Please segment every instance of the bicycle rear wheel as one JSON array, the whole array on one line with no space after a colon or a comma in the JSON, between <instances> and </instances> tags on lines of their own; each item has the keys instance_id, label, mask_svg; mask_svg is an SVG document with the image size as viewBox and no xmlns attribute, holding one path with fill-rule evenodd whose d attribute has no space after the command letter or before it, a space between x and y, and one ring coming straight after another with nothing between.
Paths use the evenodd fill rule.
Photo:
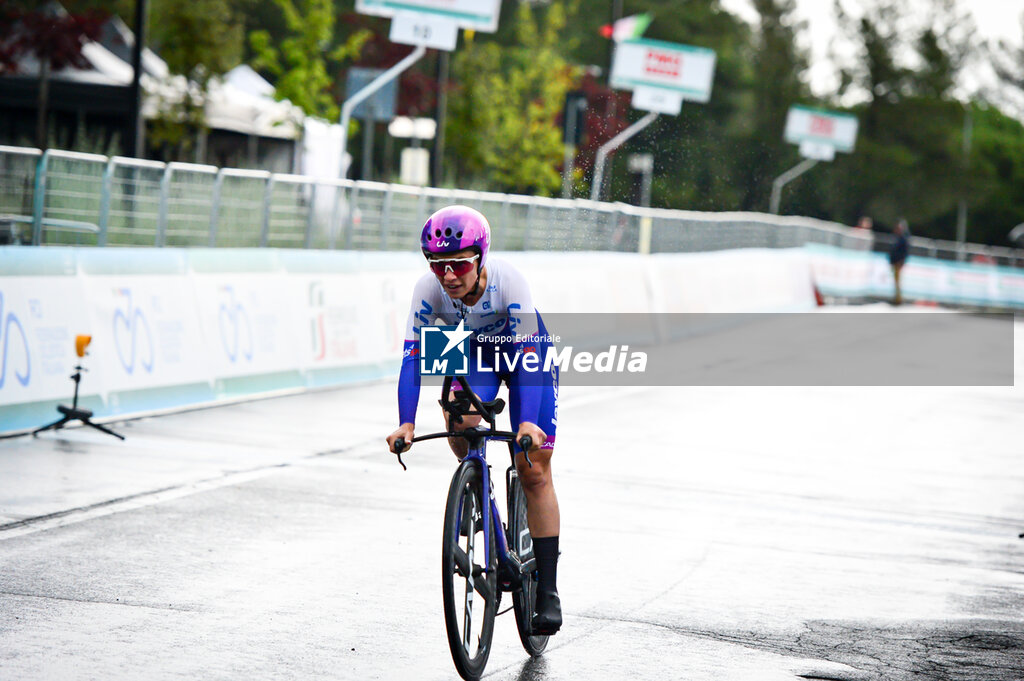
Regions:
<instances>
[{"instance_id":1,"label":"bicycle rear wheel","mask_svg":"<svg viewBox=\"0 0 1024 681\"><path fill-rule=\"evenodd\" d=\"M483 511L485 502L480 466L472 462L464 462L457 469L450 486L444 522L442 557L442 580L445 620L449 644L453 660L460 676L468 680L480 679L490 653L498 598L496 537L490 531L490 552L484 550ZM485 565L488 552L491 565Z\"/></svg>"},{"instance_id":2,"label":"bicycle rear wheel","mask_svg":"<svg viewBox=\"0 0 1024 681\"><path fill-rule=\"evenodd\" d=\"M535 610L537 573L535 568L522 576L521 587L513 592L512 596L514 612L520 639L525 650L533 657L539 656L546 648L549 636L543 635L531 635L531 623ZM516 472L512 470L509 475L508 494L509 542L521 562L535 561L532 541L527 522L527 511L526 498Z\"/></svg>"}]
</instances>

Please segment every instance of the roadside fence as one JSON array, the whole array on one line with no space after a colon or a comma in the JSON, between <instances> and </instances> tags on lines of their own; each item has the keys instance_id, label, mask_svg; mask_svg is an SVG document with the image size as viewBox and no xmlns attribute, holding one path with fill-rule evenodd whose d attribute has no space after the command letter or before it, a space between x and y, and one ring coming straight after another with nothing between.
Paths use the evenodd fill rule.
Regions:
<instances>
[{"instance_id":1,"label":"roadside fence","mask_svg":"<svg viewBox=\"0 0 1024 681\"><path fill-rule=\"evenodd\" d=\"M66 151L0 146L0 243L43 245L252 247L364 250L409 250L416 241L423 223L434 210L452 203L468 204L486 214L494 229L494 248L501 250L608 251L651 253L712 251L745 248L791 248L814 242L855 250L881 250L888 244L888 236L810 218L739 212L719 213L643 208L626 204L423 187L283 174L182 163L169 163ZM912 238L911 254L950 260L968 260L1024 267L1024 250Z\"/></svg>"}]
</instances>

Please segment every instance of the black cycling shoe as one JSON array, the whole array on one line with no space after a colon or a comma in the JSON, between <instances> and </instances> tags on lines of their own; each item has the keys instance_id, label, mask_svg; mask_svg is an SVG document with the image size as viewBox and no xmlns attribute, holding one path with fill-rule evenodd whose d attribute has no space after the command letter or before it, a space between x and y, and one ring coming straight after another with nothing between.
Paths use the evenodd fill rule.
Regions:
<instances>
[{"instance_id":1,"label":"black cycling shoe","mask_svg":"<svg viewBox=\"0 0 1024 681\"><path fill-rule=\"evenodd\" d=\"M559 597L556 591L538 592L536 600L536 613L531 622L532 635L553 635L560 629L562 622L562 617Z\"/></svg>"}]
</instances>

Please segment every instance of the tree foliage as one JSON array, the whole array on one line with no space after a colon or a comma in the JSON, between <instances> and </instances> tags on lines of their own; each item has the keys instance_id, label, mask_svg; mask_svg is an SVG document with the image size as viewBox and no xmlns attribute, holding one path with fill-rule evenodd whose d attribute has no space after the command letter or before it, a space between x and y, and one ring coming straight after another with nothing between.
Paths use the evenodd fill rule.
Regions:
<instances>
[{"instance_id":1,"label":"tree foliage","mask_svg":"<svg viewBox=\"0 0 1024 681\"><path fill-rule=\"evenodd\" d=\"M192 0L185 2L174 0L154 0L149 28L149 41L167 63L171 72L186 76L189 83L181 98L163 102L160 114L151 126L149 145L161 149L165 159L191 160L197 139L205 128L205 105L212 79L222 75L240 62L242 43L242 24L230 0Z\"/></svg>"},{"instance_id":2,"label":"tree foliage","mask_svg":"<svg viewBox=\"0 0 1024 681\"><path fill-rule=\"evenodd\" d=\"M332 119L338 118L339 110L334 94L335 78L328 69L329 64L336 64L355 57L370 36L368 31L360 31L352 35L342 44L330 47L335 34L336 14L333 0L273 0L284 20L283 25L287 31L285 37L276 42L267 29L253 31L249 36L250 45L255 55L253 66L270 74L274 80L277 98L289 100L309 115Z\"/></svg>"},{"instance_id":3,"label":"tree foliage","mask_svg":"<svg viewBox=\"0 0 1024 681\"><path fill-rule=\"evenodd\" d=\"M45 6L29 9L13 4L0 9L0 73L15 72L20 56L31 55L39 63L38 80L36 147L43 148L47 146L47 114L49 99L49 84L51 71L70 67L83 68L89 64L82 54L84 42L98 38L105 16L97 12L70 14L57 3L50 3Z\"/></svg>"},{"instance_id":4,"label":"tree foliage","mask_svg":"<svg viewBox=\"0 0 1024 681\"><path fill-rule=\"evenodd\" d=\"M958 202L967 201L970 239L1002 244L1011 226L1024 220L1024 132L1019 118L1024 109L1024 46L992 43L981 49L964 0L867 0L832 3L841 34L836 38L837 84L834 92L812 94L808 85L807 27L798 21L795 0L751 0L757 18L749 23L725 10L721 0L622 0L622 16L648 12L655 17L645 37L714 49L717 61L711 100L706 104L685 103L680 116L663 116L610 157L610 200L632 200L632 181L624 166L630 153L651 152L655 157L654 206L703 210L766 210L773 179L801 160L796 148L782 140L786 114L794 103L850 112L860 121L856 150L819 165L785 188L782 210L850 224L866 214L883 230L905 215L918 235L953 239ZM588 192L595 150L642 114L631 107L629 93L606 87L613 43L599 35L599 27L610 22L612 3L569 0L540 3L505 0L497 34L464 33L452 60L444 165L459 187L553 195L561 185L561 114L567 90L582 90L588 99L583 140L575 158L577 196ZM335 119L344 91L344 64L387 69L410 49L388 42L388 20L356 14L352 0L151 0L151 43L177 73L187 74L198 84L246 59L274 83L279 97L289 99L310 114ZM399 114L434 116L437 57L429 57L401 77ZM1000 87L979 94L964 76L966 68L983 60L992 65L1002 79ZM64 0L73 13L102 5L130 12L134 0ZM8 6L26 7L30 0L8 0ZM965 146L965 130L972 128L972 141Z\"/></svg>"},{"instance_id":5,"label":"tree foliage","mask_svg":"<svg viewBox=\"0 0 1024 681\"><path fill-rule=\"evenodd\" d=\"M543 10L533 10L528 3L520 3L515 18L516 42L504 48L495 42L471 41L453 58L453 73L459 84L452 96L449 138L464 172L482 176L493 186L509 191L551 194L561 185L558 169L562 159L562 140L557 121L566 95L576 74L559 50L567 20L565 4L557 1Z\"/></svg>"}]
</instances>

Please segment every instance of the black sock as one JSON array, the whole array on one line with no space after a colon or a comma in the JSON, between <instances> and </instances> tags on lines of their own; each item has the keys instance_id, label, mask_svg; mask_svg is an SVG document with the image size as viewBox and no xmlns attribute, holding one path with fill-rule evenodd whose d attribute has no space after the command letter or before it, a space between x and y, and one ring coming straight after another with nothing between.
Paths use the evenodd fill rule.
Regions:
<instances>
[{"instance_id":1,"label":"black sock","mask_svg":"<svg viewBox=\"0 0 1024 681\"><path fill-rule=\"evenodd\" d=\"M538 592L557 592L557 563L559 555L559 536L533 538L533 550L537 561L538 575Z\"/></svg>"}]
</instances>

